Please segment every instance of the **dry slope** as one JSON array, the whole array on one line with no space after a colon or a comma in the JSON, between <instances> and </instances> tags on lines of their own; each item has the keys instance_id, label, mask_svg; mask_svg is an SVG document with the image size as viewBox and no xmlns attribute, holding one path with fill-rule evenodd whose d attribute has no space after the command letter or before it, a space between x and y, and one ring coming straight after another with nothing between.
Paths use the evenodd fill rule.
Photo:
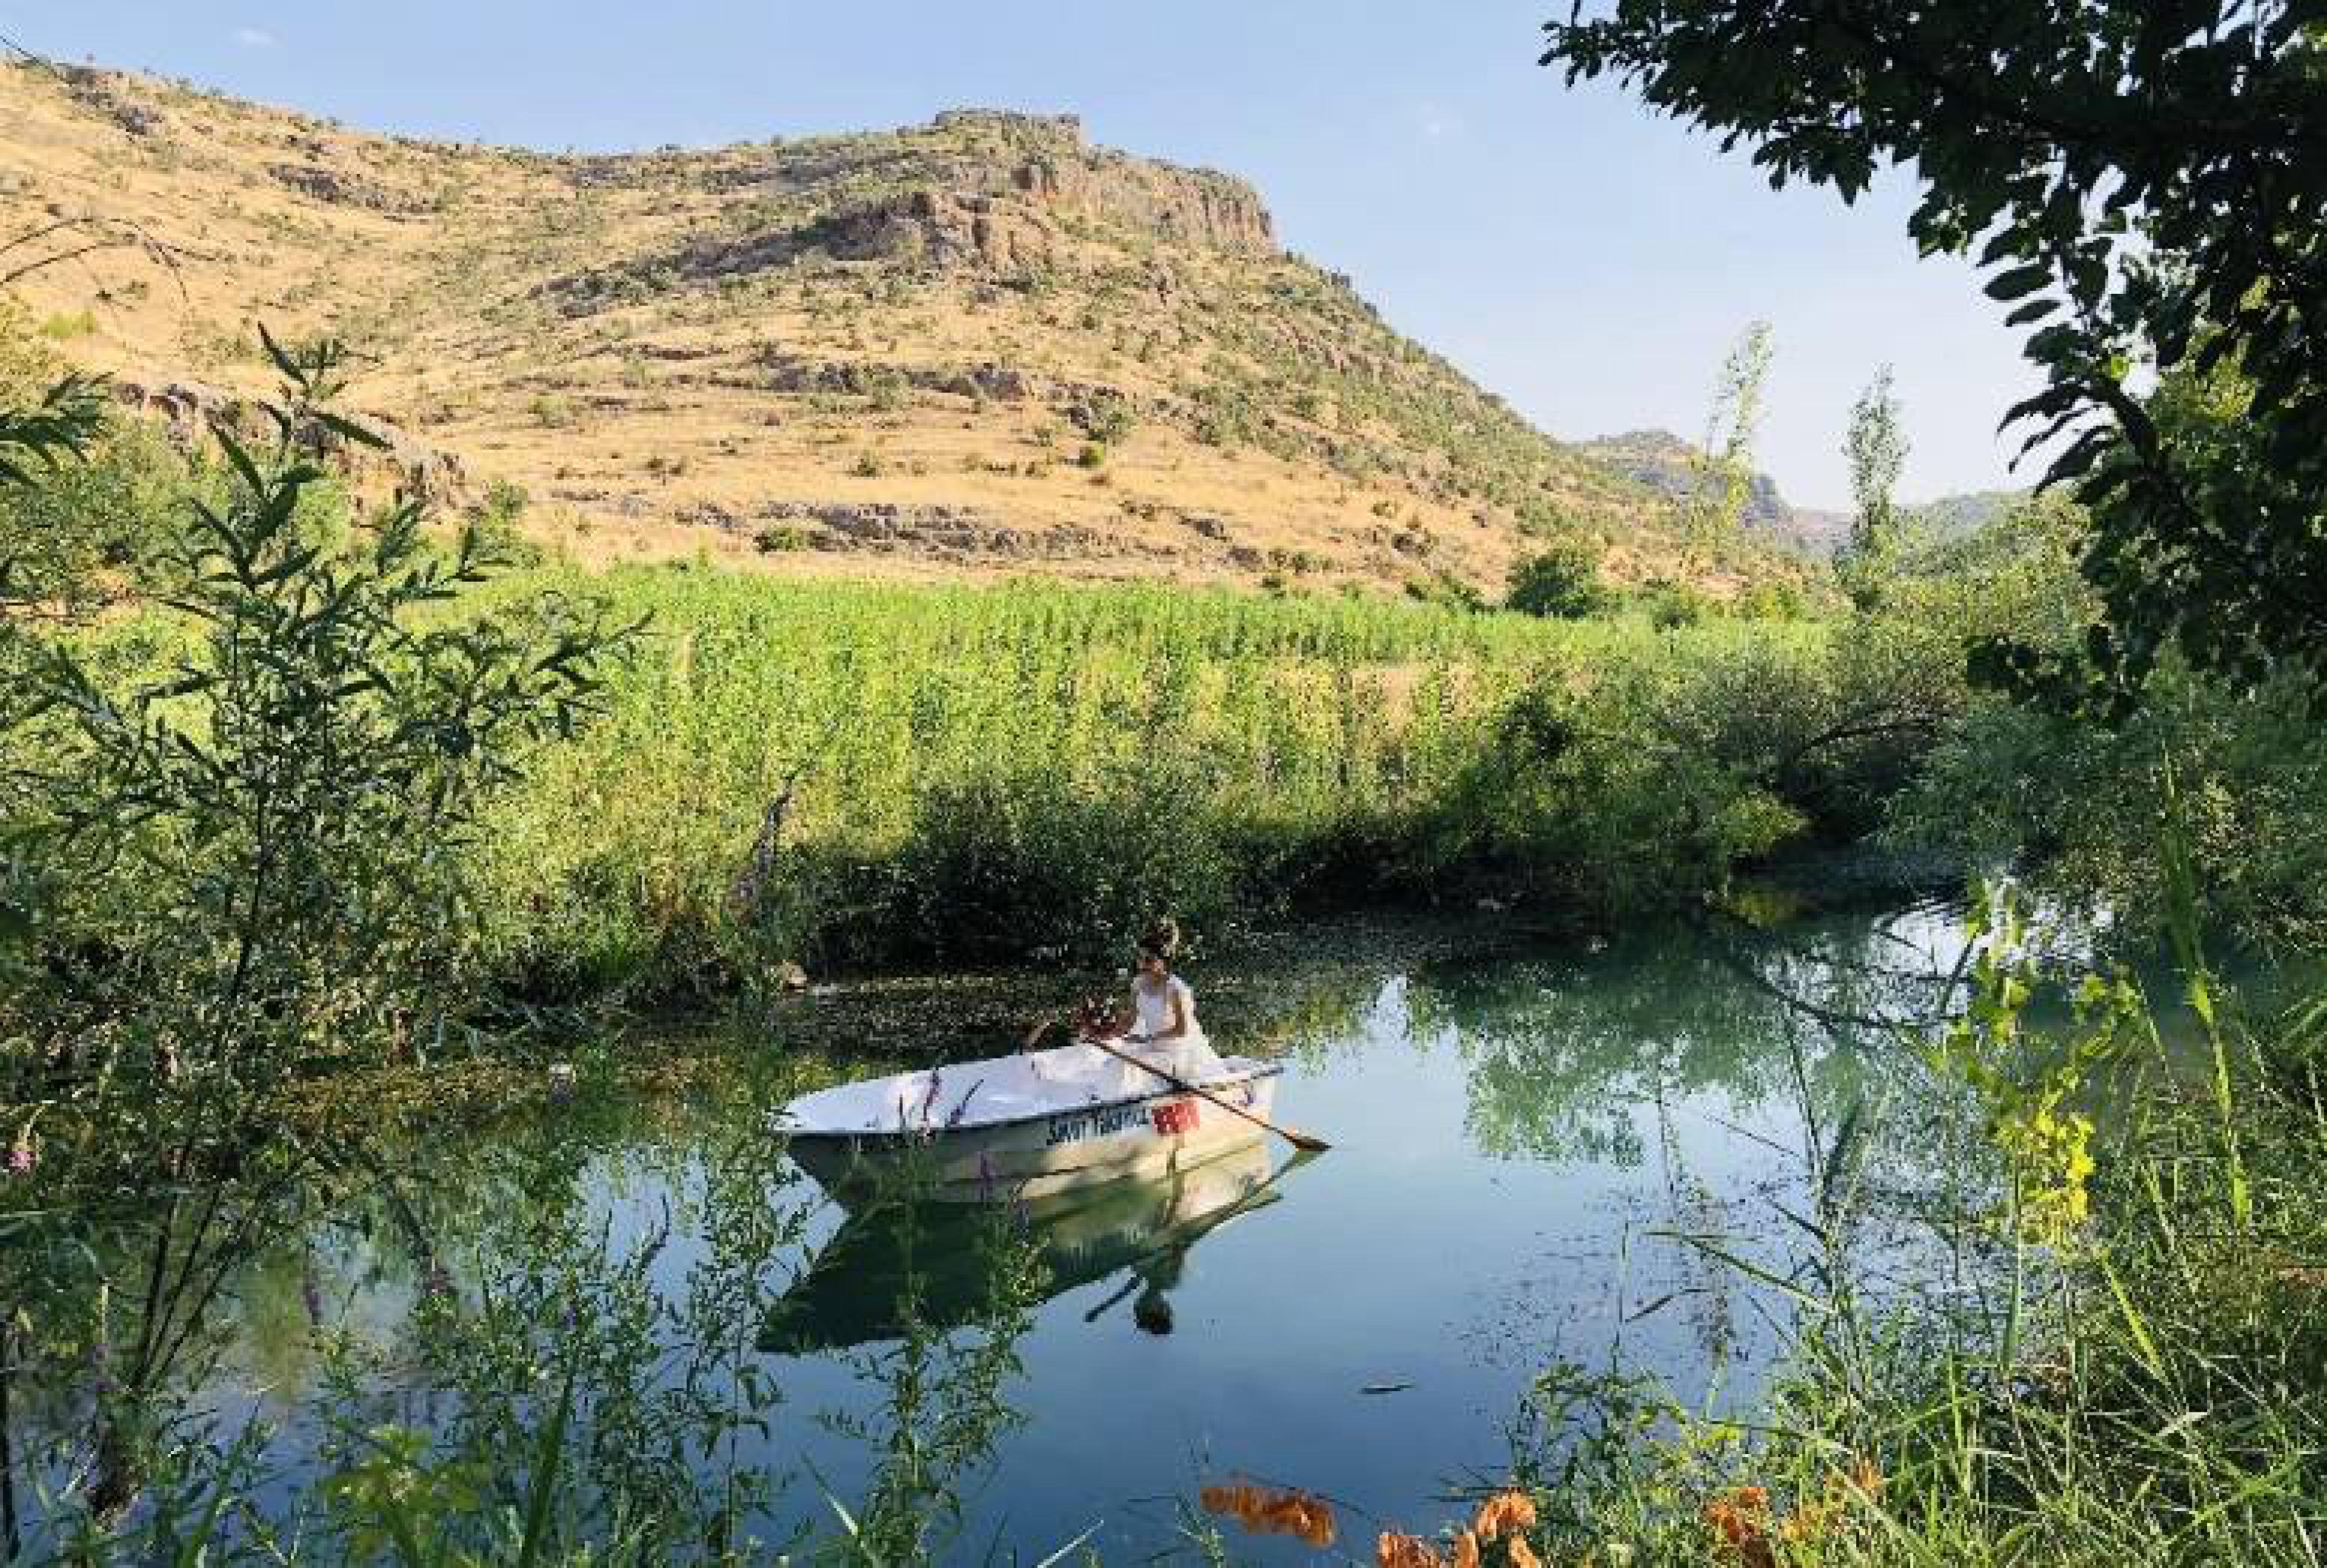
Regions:
<instances>
[{"instance_id":1,"label":"dry slope","mask_svg":"<svg viewBox=\"0 0 2327 1568\"><path fill-rule=\"evenodd\" d=\"M418 481L470 498L498 480L524 488L528 527L589 560L713 554L783 570L922 574L1020 572L1417 585L1453 577L1492 589L1515 556L1567 530L1598 537L1618 578L1678 570L1667 502L1609 466L1545 437L1444 361L1390 330L1343 280L1282 250L1259 197L1242 182L1090 147L1073 119L968 110L895 132L626 155L560 155L388 138L123 72L21 66L0 72L0 241L59 223L54 247L127 221L175 255L173 268L135 248L103 251L27 279L20 291L67 353L115 373L126 396L182 420L266 381L255 332L341 334L370 355L351 401L407 434L402 461ZM1696 574L1730 581L1759 565L1748 551Z\"/></svg>"}]
</instances>

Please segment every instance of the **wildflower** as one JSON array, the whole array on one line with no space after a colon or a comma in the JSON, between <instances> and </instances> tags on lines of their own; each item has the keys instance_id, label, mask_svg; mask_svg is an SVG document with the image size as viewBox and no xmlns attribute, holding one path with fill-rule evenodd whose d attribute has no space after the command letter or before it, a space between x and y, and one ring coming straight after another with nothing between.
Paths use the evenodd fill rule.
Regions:
<instances>
[{"instance_id":1,"label":"wildflower","mask_svg":"<svg viewBox=\"0 0 2327 1568\"><path fill-rule=\"evenodd\" d=\"M1420 1538L1393 1532L1383 1532L1378 1539L1376 1568L1444 1568L1438 1553Z\"/></svg>"},{"instance_id":2,"label":"wildflower","mask_svg":"<svg viewBox=\"0 0 2327 1568\"><path fill-rule=\"evenodd\" d=\"M1457 1536L1453 1557L1451 1568L1480 1568L1481 1557L1478 1535L1472 1530L1465 1530Z\"/></svg>"},{"instance_id":3,"label":"wildflower","mask_svg":"<svg viewBox=\"0 0 2327 1568\"><path fill-rule=\"evenodd\" d=\"M1523 1536L1513 1535L1506 1545L1507 1560L1511 1568L1541 1568L1541 1564Z\"/></svg>"},{"instance_id":4,"label":"wildflower","mask_svg":"<svg viewBox=\"0 0 2327 1568\"><path fill-rule=\"evenodd\" d=\"M1244 1529L1254 1535L1292 1535L1318 1548L1330 1547L1337 1535L1337 1526L1332 1506L1322 1499L1299 1491L1281 1491L1243 1484L1203 1488L1199 1499L1206 1511L1219 1517L1234 1517Z\"/></svg>"},{"instance_id":5,"label":"wildflower","mask_svg":"<svg viewBox=\"0 0 2327 1568\"><path fill-rule=\"evenodd\" d=\"M20 1139L8 1152L5 1167L10 1174L22 1176L30 1174L37 1162L36 1153L28 1140Z\"/></svg>"},{"instance_id":6,"label":"wildflower","mask_svg":"<svg viewBox=\"0 0 2327 1568\"><path fill-rule=\"evenodd\" d=\"M1736 1487L1706 1502L1702 1516L1726 1548L1749 1568L1769 1568L1777 1562L1770 1541L1771 1508L1768 1489L1759 1486Z\"/></svg>"},{"instance_id":7,"label":"wildflower","mask_svg":"<svg viewBox=\"0 0 2327 1568\"><path fill-rule=\"evenodd\" d=\"M1521 1490L1506 1490L1487 1499L1478 1510L1472 1529L1483 1541L1493 1541L1506 1535L1530 1528L1537 1523L1537 1514L1532 1498Z\"/></svg>"}]
</instances>

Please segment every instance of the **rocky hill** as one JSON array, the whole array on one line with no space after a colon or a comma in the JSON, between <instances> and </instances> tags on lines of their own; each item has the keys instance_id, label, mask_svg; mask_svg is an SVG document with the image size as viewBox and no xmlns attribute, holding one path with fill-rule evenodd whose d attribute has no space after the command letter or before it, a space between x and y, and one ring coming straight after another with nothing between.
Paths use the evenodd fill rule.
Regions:
<instances>
[{"instance_id":1,"label":"rocky hill","mask_svg":"<svg viewBox=\"0 0 2327 1568\"><path fill-rule=\"evenodd\" d=\"M1575 449L1677 505L1695 494L1702 481L1700 448L1668 431L1642 430L1576 443ZM1769 474L1754 473L1739 518L1743 530L1766 542L1818 558L1832 557L1850 538L1854 520L1848 512L1799 507L1788 503ZM1939 538L1962 537L1994 524L2028 497L2026 490L1995 490L1949 495L1903 508L1921 527Z\"/></svg>"},{"instance_id":2,"label":"rocky hill","mask_svg":"<svg viewBox=\"0 0 2327 1568\"><path fill-rule=\"evenodd\" d=\"M1578 443L1577 450L1677 504L1686 501L1704 482L1700 448L1668 430L1641 430ZM1849 537L1850 520L1848 514L1793 506L1784 499L1772 477L1758 471L1751 477L1739 523L1750 535L1814 555L1830 555Z\"/></svg>"},{"instance_id":3,"label":"rocky hill","mask_svg":"<svg viewBox=\"0 0 2327 1568\"><path fill-rule=\"evenodd\" d=\"M967 109L892 132L621 155L562 155L384 137L136 75L21 65L0 72L0 237L135 240L28 278L19 292L64 352L113 374L125 397L186 425L267 383L256 331L342 336L367 354L351 404L397 434L401 477L461 500L502 481L528 493L527 527L589 561L710 554L775 570L907 574L1051 573L1423 588L1456 579L1493 590L1519 555L1563 533L1597 537L1618 579L1687 572L1716 588L1777 567L1749 545L1684 564L1661 486L1547 437L1442 359L1390 330L1342 278L1282 250L1261 198L1244 182L1092 147L1073 119Z\"/></svg>"}]
</instances>

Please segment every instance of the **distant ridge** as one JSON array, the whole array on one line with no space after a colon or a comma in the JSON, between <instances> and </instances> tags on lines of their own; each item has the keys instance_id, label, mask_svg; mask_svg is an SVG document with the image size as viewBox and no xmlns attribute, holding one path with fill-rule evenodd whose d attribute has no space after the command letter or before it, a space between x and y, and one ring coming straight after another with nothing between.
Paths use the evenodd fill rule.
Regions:
<instances>
[{"instance_id":1,"label":"distant ridge","mask_svg":"<svg viewBox=\"0 0 2327 1568\"><path fill-rule=\"evenodd\" d=\"M1575 449L1674 502L1684 502L1698 483L1700 448L1668 431L1648 429L1575 443ZM1758 471L1752 478L1740 518L1742 527L1768 539L1818 557L1828 557L1848 542L1854 523L1851 512L1799 507L1786 501L1773 479ZM2026 490L1995 490L1944 496L1928 502L1906 504L1902 509L1943 538L1972 534L1997 520L2028 495Z\"/></svg>"}]
</instances>

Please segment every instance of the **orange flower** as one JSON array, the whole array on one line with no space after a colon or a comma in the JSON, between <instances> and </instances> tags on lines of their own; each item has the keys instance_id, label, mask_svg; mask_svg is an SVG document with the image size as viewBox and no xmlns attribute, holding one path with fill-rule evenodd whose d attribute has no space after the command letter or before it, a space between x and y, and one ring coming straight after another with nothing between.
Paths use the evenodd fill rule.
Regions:
<instances>
[{"instance_id":1,"label":"orange flower","mask_svg":"<svg viewBox=\"0 0 2327 1568\"><path fill-rule=\"evenodd\" d=\"M1435 1550L1418 1537L1390 1532L1383 1532L1378 1539L1377 1568L1444 1568L1441 1559Z\"/></svg>"},{"instance_id":2,"label":"orange flower","mask_svg":"<svg viewBox=\"0 0 2327 1568\"><path fill-rule=\"evenodd\" d=\"M1491 1541L1509 1534L1532 1527L1537 1522L1537 1509L1531 1497L1523 1491L1508 1490L1491 1497L1480 1507L1472 1528L1481 1540Z\"/></svg>"},{"instance_id":3,"label":"orange flower","mask_svg":"<svg viewBox=\"0 0 2327 1568\"><path fill-rule=\"evenodd\" d=\"M1276 1491L1247 1484L1206 1487L1200 1490L1200 1501L1206 1511L1219 1517L1233 1517L1248 1533L1292 1535L1320 1547L1330 1546L1337 1535L1332 1507L1323 1500L1297 1491Z\"/></svg>"},{"instance_id":4,"label":"orange flower","mask_svg":"<svg viewBox=\"0 0 2327 1568\"><path fill-rule=\"evenodd\" d=\"M1508 1560L1512 1568L1541 1568L1539 1562L1522 1535L1513 1535L1506 1545Z\"/></svg>"},{"instance_id":5,"label":"orange flower","mask_svg":"<svg viewBox=\"0 0 2327 1568\"><path fill-rule=\"evenodd\" d=\"M1472 1531L1465 1530L1456 1539L1451 1568L1480 1568L1481 1558L1478 1536Z\"/></svg>"},{"instance_id":6,"label":"orange flower","mask_svg":"<svg viewBox=\"0 0 2327 1568\"><path fill-rule=\"evenodd\" d=\"M1771 1517L1769 1494L1765 1487L1752 1486L1734 1489L1706 1502L1702 1516L1729 1550L1749 1568L1768 1568L1776 1562L1770 1538Z\"/></svg>"}]
</instances>

